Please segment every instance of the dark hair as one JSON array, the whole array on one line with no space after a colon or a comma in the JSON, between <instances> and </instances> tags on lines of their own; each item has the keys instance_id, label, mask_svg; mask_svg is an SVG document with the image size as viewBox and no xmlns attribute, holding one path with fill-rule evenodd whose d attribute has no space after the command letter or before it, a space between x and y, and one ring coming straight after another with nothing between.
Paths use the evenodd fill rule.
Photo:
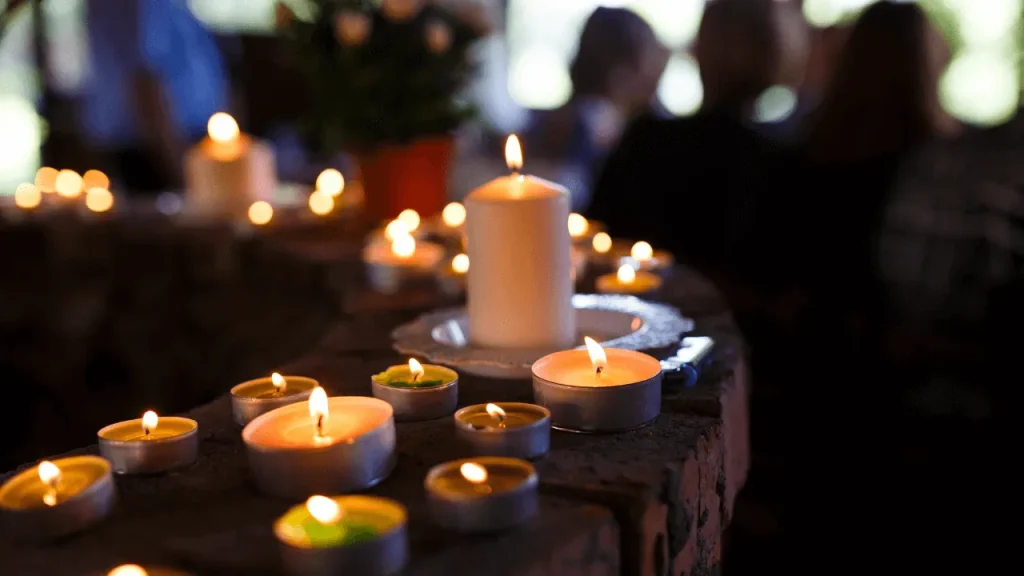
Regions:
<instances>
[{"instance_id":1,"label":"dark hair","mask_svg":"<svg viewBox=\"0 0 1024 576\"><path fill-rule=\"evenodd\" d=\"M939 67L930 56L929 22L923 10L915 4L884 1L872 5L861 15L846 42L821 104L809 128L807 143L809 154L816 159L836 161L860 160L883 154L905 152L937 131L936 114L938 110L937 91Z\"/></svg>"},{"instance_id":2,"label":"dark hair","mask_svg":"<svg viewBox=\"0 0 1024 576\"><path fill-rule=\"evenodd\" d=\"M618 8L599 7L588 18L581 33L578 49L570 68L570 76L573 86L573 95L604 95L608 89L609 76L617 64L639 65L644 48L647 43L655 40L654 32L644 19L628 9Z\"/></svg>"}]
</instances>

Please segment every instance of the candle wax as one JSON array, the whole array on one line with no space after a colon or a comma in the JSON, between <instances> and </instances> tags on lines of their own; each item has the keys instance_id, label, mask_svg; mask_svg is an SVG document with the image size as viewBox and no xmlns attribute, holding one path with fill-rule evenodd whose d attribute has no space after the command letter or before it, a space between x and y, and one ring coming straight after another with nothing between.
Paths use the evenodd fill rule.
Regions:
<instances>
[{"instance_id":1,"label":"candle wax","mask_svg":"<svg viewBox=\"0 0 1024 576\"><path fill-rule=\"evenodd\" d=\"M81 493L109 472L109 465L97 457L71 457L53 460L62 473L57 484L57 505ZM0 507L15 509L25 509L50 507L44 503L43 496L50 492L50 487L39 479L37 467L33 467L16 476L0 489Z\"/></svg>"},{"instance_id":2,"label":"candle wax","mask_svg":"<svg viewBox=\"0 0 1024 576\"><path fill-rule=\"evenodd\" d=\"M661 370L660 363L655 358L637 351L609 348L603 349L607 357L607 364L598 377L587 351L582 349L567 350L551 354L537 361L533 367L534 375L546 381L568 386L591 387L606 387L631 384L645 381L658 375Z\"/></svg>"},{"instance_id":3,"label":"candle wax","mask_svg":"<svg viewBox=\"0 0 1024 576\"><path fill-rule=\"evenodd\" d=\"M380 427L392 416L390 406L382 407L371 398L353 397L336 397L329 399L329 415L323 425L323 439L316 440L316 425L305 404L288 406L268 413L253 421L250 426L259 421L259 425L253 428L248 441L259 446L273 448L316 448L351 440Z\"/></svg>"},{"instance_id":4,"label":"candle wax","mask_svg":"<svg viewBox=\"0 0 1024 576\"><path fill-rule=\"evenodd\" d=\"M391 366L386 371L372 376L374 382L400 388L428 388L435 387L452 382L457 379L457 374L452 370L439 366L427 364L423 366L424 372L422 376L414 381L409 365Z\"/></svg>"},{"instance_id":5,"label":"candle wax","mask_svg":"<svg viewBox=\"0 0 1024 576\"><path fill-rule=\"evenodd\" d=\"M600 387L614 386L634 383L644 379L638 377L635 371L625 366L610 365L602 370L601 374L597 375L592 365L588 361L588 364L569 367L559 371L558 383L577 386Z\"/></svg>"},{"instance_id":6,"label":"candle wax","mask_svg":"<svg viewBox=\"0 0 1024 576\"><path fill-rule=\"evenodd\" d=\"M405 511L397 504L385 499L367 496L343 496L331 498L341 507L342 516L339 521L325 525L312 517L305 503L294 506L275 522L274 531L278 538L290 545L302 548L327 548L352 545L375 539L397 527L405 521Z\"/></svg>"},{"instance_id":7,"label":"candle wax","mask_svg":"<svg viewBox=\"0 0 1024 576\"><path fill-rule=\"evenodd\" d=\"M640 270L635 272L635 280L631 283L624 283L619 280L616 272L600 276L596 281L596 287L599 292L604 293L643 293L658 289L662 286L662 281L657 275Z\"/></svg>"},{"instance_id":8,"label":"candle wax","mask_svg":"<svg viewBox=\"0 0 1024 576\"><path fill-rule=\"evenodd\" d=\"M156 441L171 438L192 432L196 429L196 422L189 419L177 417L159 417L156 428L147 436L144 432L141 418L118 423L102 429L98 434L101 439L124 442L133 441Z\"/></svg>"},{"instance_id":9,"label":"candle wax","mask_svg":"<svg viewBox=\"0 0 1024 576\"><path fill-rule=\"evenodd\" d=\"M479 484L470 483L461 473L459 467L452 467L431 481L431 488L442 494L460 497L484 497L514 490L529 478L529 472L522 468L505 465L488 465L484 467L488 474L487 480Z\"/></svg>"},{"instance_id":10,"label":"candle wax","mask_svg":"<svg viewBox=\"0 0 1024 576\"><path fill-rule=\"evenodd\" d=\"M293 377L284 377L286 384L285 389L282 393L274 386L272 381L269 377L254 381L250 384L240 387L234 391L235 395L244 397L261 399L272 398L280 398L310 391L317 385L313 379Z\"/></svg>"}]
</instances>

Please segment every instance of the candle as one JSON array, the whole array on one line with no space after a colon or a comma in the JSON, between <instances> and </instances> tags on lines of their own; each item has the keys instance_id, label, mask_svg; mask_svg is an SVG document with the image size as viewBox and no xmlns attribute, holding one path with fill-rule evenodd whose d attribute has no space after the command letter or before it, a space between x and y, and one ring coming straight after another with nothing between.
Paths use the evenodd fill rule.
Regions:
<instances>
[{"instance_id":1,"label":"candle","mask_svg":"<svg viewBox=\"0 0 1024 576\"><path fill-rule=\"evenodd\" d=\"M463 204L456 202L451 202L445 206L442 212L442 220L445 226L450 229L458 229L462 227L465 222L467 214L466 209Z\"/></svg>"},{"instance_id":2,"label":"candle","mask_svg":"<svg viewBox=\"0 0 1024 576\"><path fill-rule=\"evenodd\" d=\"M320 190L316 190L309 195L308 204L312 213L319 216L325 216L329 214L333 211L335 204L334 197Z\"/></svg>"},{"instance_id":3,"label":"candle","mask_svg":"<svg viewBox=\"0 0 1024 576\"><path fill-rule=\"evenodd\" d=\"M408 221L393 228L393 239L388 242L373 239L365 246L362 254L371 286L380 292L391 293L397 291L403 282L432 277L435 268L444 256L444 249L438 244L422 241L418 243L408 231Z\"/></svg>"},{"instance_id":4,"label":"candle","mask_svg":"<svg viewBox=\"0 0 1024 576\"><path fill-rule=\"evenodd\" d=\"M550 409L552 427L566 430L591 432L628 430L642 426L654 419L660 413L661 391L661 365L655 358L637 351L614 349L605 350L593 339L585 337L586 348L556 352L540 359L532 366L534 397L537 403Z\"/></svg>"},{"instance_id":5,"label":"candle","mask_svg":"<svg viewBox=\"0 0 1024 576\"><path fill-rule=\"evenodd\" d=\"M280 544L286 572L299 576L333 576L337 574L354 574L370 576L385 576L403 570L408 558L407 513L402 504L389 499L370 496L342 496L328 497L313 494L302 504L292 507L273 524L273 531Z\"/></svg>"},{"instance_id":6,"label":"candle","mask_svg":"<svg viewBox=\"0 0 1024 576\"><path fill-rule=\"evenodd\" d=\"M438 269L437 280L442 292L449 295L454 296L464 293L466 277L470 263L469 258L465 253L460 253L453 257L449 266Z\"/></svg>"},{"instance_id":7,"label":"candle","mask_svg":"<svg viewBox=\"0 0 1024 576\"><path fill-rule=\"evenodd\" d=\"M96 456L75 456L42 463L15 475L0 488L0 519L6 532L16 539L36 542L53 540L83 530L107 516L113 508L116 498L116 491L109 462Z\"/></svg>"},{"instance_id":8,"label":"candle","mask_svg":"<svg viewBox=\"0 0 1024 576\"><path fill-rule=\"evenodd\" d=\"M145 567L135 564L125 564L116 567L105 574L108 576L189 576L187 573L163 567Z\"/></svg>"},{"instance_id":9,"label":"candle","mask_svg":"<svg viewBox=\"0 0 1024 576\"><path fill-rule=\"evenodd\" d=\"M592 247L594 252L598 254L605 255L611 250L613 243L611 238L606 232L600 232L595 234L592 240Z\"/></svg>"},{"instance_id":10,"label":"candle","mask_svg":"<svg viewBox=\"0 0 1024 576\"><path fill-rule=\"evenodd\" d=\"M512 174L492 181L471 192L467 199L468 255L473 264L468 274L468 309L470 338L478 346L497 348L565 348L576 339L575 315L572 305L573 286L569 236L566 224L569 212L569 193L559 185L517 173L523 162L518 140L514 135L509 137L506 147L506 159Z\"/></svg>"},{"instance_id":11,"label":"candle","mask_svg":"<svg viewBox=\"0 0 1024 576\"><path fill-rule=\"evenodd\" d=\"M635 294L649 294L659 289L662 285L662 279L653 273L642 271L637 272L629 262L620 266L615 274L605 274L598 277L596 281L596 288L599 293Z\"/></svg>"},{"instance_id":12,"label":"candle","mask_svg":"<svg viewBox=\"0 0 1024 576\"><path fill-rule=\"evenodd\" d=\"M307 402L288 405L268 412L254 419L243 428L242 436L247 448L250 466L258 487L267 494L289 498L304 498L316 493L340 493L358 491L372 486L386 478L394 464L395 432L392 407L387 402L369 397L327 397L323 387L313 389Z\"/></svg>"},{"instance_id":13,"label":"candle","mask_svg":"<svg viewBox=\"0 0 1024 576\"><path fill-rule=\"evenodd\" d=\"M454 419L457 437L467 445L474 455L504 456L528 459L536 458L548 453L550 442L550 412L544 407L530 404L510 402L468 406L455 412Z\"/></svg>"},{"instance_id":14,"label":"candle","mask_svg":"<svg viewBox=\"0 0 1024 576\"><path fill-rule=\"evenodd\" d=\"M412 209L404 209L398 216L396 220L403 223L406 229L410 234L415 232L419 227L421 220L418 212Z\"/></svg>"},{"instance_id":15,"label":"candle","mask_svg":"<svg viewBox=\"0 0 1024 576\"><path fill-rule=\"evenodd\" d=\"M273 217L274 211L272 206L270 203L261 200L253 203L249 208L247 212L247 216L251 223L258 226L262 226L268 224Z\"/></svg>"},{"instance_id":16,"label":"candle","mask_svg":"<svg viewBox=\"0 0 1024 576\"><path fill-rule=\"evenodd\" d=\"M105 188L95 187L87 190L85 200L85 205L90 212L101 213L109 211L114 206L114 197L112 193Z\"/></svg>"},{"instance_id":17,"label":"candle","mask_svg":"<svg viewBox=\"0 0 1024 576\"><path fill-rule=\"evenodd\" d=\"M635 265L635 267L645 271L659 271L671 267L674 261L674 259L670 253L663 251L654 251L650 244L644 241L640 241L633 244L629 251L629 257Z\"/></svg>"},{"instance_id":18,"label":"candle","mask_svg":"<svg viewBox=\"0 0 1024 576\"><path fill-rule=\"evenodd\" d=\"M194 215L207 218L244 218L253 202L258 200L269 201L273 192L278 185L273 151L269 146L241 133L237 123L229 114L219 112L210 117L208 124L208 136L188 151L185 161L186 201L187 210Z\"/></svg>"},{"instance_id":19,"label":"candle","mask_svg":"<svg viewBox=\"0 0 1024 576\"><path fill-rule=\"evenodd\" d=\"M83 179L77 172L67 169L63 169L58 172L55 184L55 189L58 195L67 199L77 198L82 193Z\"/></svg>"},{"instance_id":20,"label":"candle","mask_svg":"<svg viewBox=\"0 0 1024 576\"><path fill-rule=\"evenodd\" d=\"M198 454L198 423L192 419L177 417L159 417L154 411L147 411L142 418L122 422L105 427L98 432L100 454L110 462L117 474L145 474L162 472L186 466L194 462Z\"/></svg>"},{"instance_id":21,"label":"candle","mask_svg":"<svg viewBox=\"0 0 1024 576\"><path fill-rule=\"evenodd\" d=\"M568 229L570 236L573 240L578 240L583 239L586 237L590 227L587 219L583 216L577 213L570 213L568 217Z\"/></svg>"},{"instance_id":22,"label":"candle","mask_svg":"<svg viewBox=\"0 0 1024 576\"><path fill-rule=\"evenodd\" d=\"M27 183L18 186L15 192L14 200L17 207L24 210L31 210L37 208L40 204L42 200L42 194L37 186Z\"/></svg>"},{"instance_id":23,"label":"candle","mask_svg":"<svg viewBox=\"0 0 1024 576\"><path fill-rule=\"evenodd\" d=\"M344 189L345 183L343 175L336 169L330 168L324 170L318 175L315 185L315 191L319 192L333 198L341 195Z\"/></svg>"},{"instance_id":24,"label":"candle","mask_svg":"<svg viewBox=\"0 0 1024 576\"><path fill-rule=\"evenodd\" d=\"M413 421L434 419L448 416L454 411L458 401L458 374L453 370L442 366L432 365L422 365L412 357L406 365L390 366L386 371L372 376L371 381L373 396L389 403L394 408L394 416L397 421Z\"/></svg>"},{"instance_id":25,"label":"candle","mask_svg":"<svg viewBox=\"0 0 1024 576\"><path fill-rule=\"evenodd\" d=\"M313 389L320 385L315 379L295 376L284 376L275 372L268 378L261 378L247 381L232 387L231 392L233 416L236 423L243 427L258 416L277 408L291 404L304 401L308 399Z\"/></svg>"},{"instance_id":26,"label":"candle","mask_svg":"<svg viewBox=\"0 0 1024 576\"><path fill-rule=\"evenodd\" d=\"M461 532L491 532L522 524L538 514L539 510L538 493L538 478L532 465L525 461L512 458L481 457L472 459L448 462L434 467L427 474L424 483L428 496L428 507L435 522L442 527Z\"/></svg>"}]
</instances>

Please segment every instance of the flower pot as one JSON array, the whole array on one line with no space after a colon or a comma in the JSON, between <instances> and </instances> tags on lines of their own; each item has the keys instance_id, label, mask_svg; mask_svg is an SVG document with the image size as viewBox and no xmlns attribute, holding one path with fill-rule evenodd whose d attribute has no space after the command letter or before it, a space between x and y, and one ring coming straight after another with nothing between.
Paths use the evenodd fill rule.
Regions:
<instances>
[{"instance_id":1,"label":"flower pot","mask_svg":"<svg viewBox=\"0 0 1024 576\"><path fill-rule=\"evenodd\" d=\"M450 135L420 139L408 145L385 145L370 152L357 155L362 176L365 198L365 209L370 217L382 220L395 218L403 209L413 208L425 218L439 213L447 202L448 171L453 149L453 139Z\"/></svg>"}]
</instances>

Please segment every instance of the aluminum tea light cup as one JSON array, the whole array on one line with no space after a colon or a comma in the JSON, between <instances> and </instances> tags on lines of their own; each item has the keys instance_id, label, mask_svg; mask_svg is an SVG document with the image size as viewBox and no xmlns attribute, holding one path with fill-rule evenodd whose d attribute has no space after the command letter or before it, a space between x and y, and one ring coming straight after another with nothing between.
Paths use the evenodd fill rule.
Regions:
<instances>
[{"instance_id":1,"label":"aluminum tea light cup","mask_svg":"<svg viewBox=\"0 0 1024 576\"><path fill-rule=\"evenodd\" d=\"M198 424L195 420L179 417L158 417L154 411L147 411L142 418L116 423L97 432L100 454L110 462L116 474L151 474L164 472L192 464L198 456Z\"/></svg>"},{"instance_id":2,"label":"aluminum tea light cup","mask_svg":"<svg viewBox=\"0 0 1024 576\"><path fill-rule=\"evenodd\" d=\"M546 408L532 404L507 402L475 405L462 408L453 415L457 436L469 446L473 454L481 456L502 456L515 458L530 459L542 456L548 452L550 443L551 412Z\"/></svg>"},{"instance_id":3,"label":"aluminum tea light cup","mask_svg":"<svg viewBox=\"0 0 1024 576\"><path fill-rule=\"evenodd\" d=\"M363 249L362 256L370 286L376 291L387 294L398 292L405 283L431 279L435 269L444 256L444 247L434 243L417 241L407 232L399 232L394 238L386 242L379 239L370 241Z\"/></svg>"},{"instance_id":4,"label":"aluminum tea light cup","mask_svg":"<svg viewBox=\"0 0 1024 576\"><path fill-rule=\"evenodd\" d=\"M443 463L431 469L425 478L424 485L427 492L429 510L435 523L450 530L467 533L492 532L509 528L524 523L539 513L538 478L533 466L524 460L496 457L481 457Z\"/></svg>"},{"instance_id":5,"label":"aluminum tea light cup","mask_svg":"<svg viewBox=\"0 0 1024 576\"><path fill-rule=\"evenodd\" d=\"M237 424L243 427L256 417L277 408L291 404L308 400L310 394L319 384L315 379L295 376L283 376L275 372L270 377L251 380L234 386L231 390L231 394L233 418Z\"/></svg>"},{"instance_id":6,"label":"aluminum tea light cup","mask_svg":"<svg viewBox=\"0 0 1024 576\"><path fill-rule=\"evenodd\" d=\"M305 498L314 494L333 494L359 491L377 484L389 475L394 465L396 436L391 404L375 398L352 396L327 398L323 388L314 388L307 403L292 404L264 414L251 421L242 431L242 437L247 449L249 464L257 487L266 494L291 499Z\"/></svg>"},{"instance_id":7,"label":"aluminum tea light cup","mask_svg":"<svg viewBox=\"0 0 1024 576\"><path fill-rule=\"evenodd\" d=\"M632 263L623 263L615 273L603 274L596 279L596 289L599 293L612 294L650 295L655 293L662 287L663 281L658 275L642 270L637 270Z\"/></svg>"},{"instance_id":8,"label":"aluminum tea light cup","mask_svg":"<svg viewBox=\"0 0 1024 576\"><path fill-rule=\"evenodd\" d=\"M442 293L451 296L458 296L462 294L466 291L466 275L468 271L470 262L468 256L462 252L453 257L449 265L439 268L436 274L436 279L438 286Z\"/></svg>"},{"instance_id":9,"label":"aluminum tea light cup","mask_svg":"<svg viewBox=\"0 0 1024 576\"><path fill-rule=\"evenodd\" d=\"M432 365L421 365L416 359L410 359L408 365L391 366L384 372L372 376L371 381L373 396L390 404L394 411L395 421L418 421L446 417L454 412L458 402L458 374L453 370L442 366Z\"/></svg>"},{"instance_id":10,"label":"aluminum tea light cup","mask_svg":"<svg viewBox=\"0 0 1024 576\"><path fill-rule=\"evenodd\" d=\"M273 530L279 542L286 574L294 576L334 576L340 574L367 576L386 576L401 572L408 560L407 512L399 502L384 498L358 495L329 497L313 495L306 502L292 508L274 523Z\"/></svg>"},{"instance_id":11,"label":"aluminum tea light cup","mask_svg":"<svg viewBox=\"0 0 1024 576\"><path fill-rule=\"evenodd\" d=\"M83 530L105 518L112 510L116 501L116 490L110 463L99 457L89 455L63 458L43 462L16 475L0 487L0 519L4 529L13 539L35 543L51 541Z\"/></svg>"},{"instance_id":12,"label":"aluminum tea light cup","mask_svg":"<svg viewBox=\"0 0 1024 576\"><path fill-rule=\"evenodd\" d=\"M581 432L614 432L638 428L655 419L660 412L661 396L661 365L655 358L637 351L613 349L604 350L593 339L585 338L587 348L557 352L544 357L535 362L532 367L534 396L535 402L551 410L551 426L563 430Z\"/></svg>"}]
</instances>

